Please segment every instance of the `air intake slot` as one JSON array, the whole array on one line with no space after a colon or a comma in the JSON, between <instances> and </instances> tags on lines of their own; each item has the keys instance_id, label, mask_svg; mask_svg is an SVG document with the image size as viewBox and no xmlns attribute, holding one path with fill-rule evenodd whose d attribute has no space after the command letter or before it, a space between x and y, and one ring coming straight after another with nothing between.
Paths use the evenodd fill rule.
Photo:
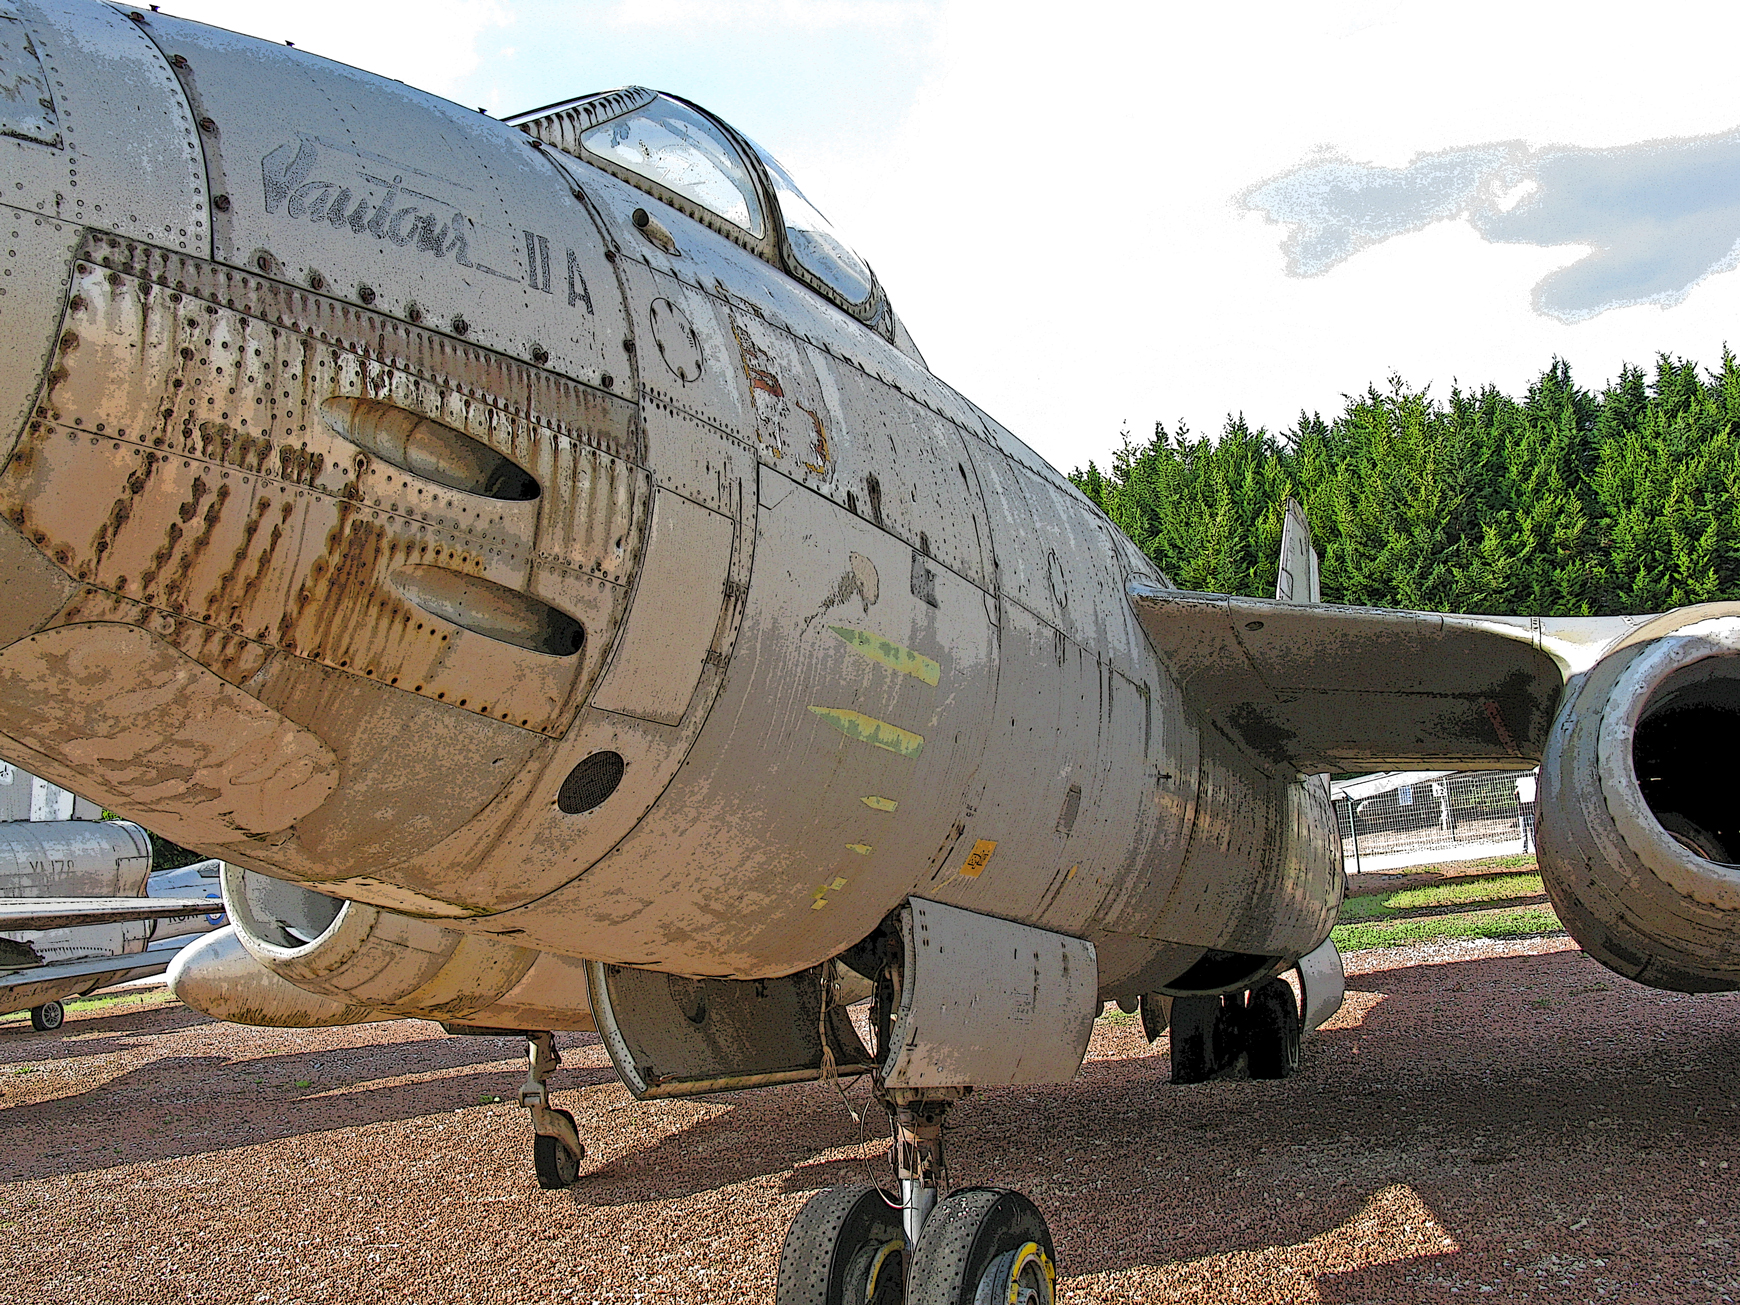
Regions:
<instances>
[{"instance_id":1,"label":"air intake slot","mask_svg":"<svg viewBox=\"0 0 1740 1305\"><path fill-rule=\"evenodd\" d=\"M408 600L428 612L463 629L542 654L567 658L580 652L585 644L585 629L578 620L529 595L482 578L434 566L418 565L400 569L391 576L395 588Z\"/></svg>"},{"instance_id":2,"label":"air intake slot","mask_svg":"<svg viewBox=\"0 0 1740 1305\"><path fill-rule=\"evenodd\" d=\"M394 404L362 398L335 395L321 403L321 416L335 431L376 458L407 473L456 490L502 501L526 501L538 498L541 490L535 477L487 445L451 427Z\"/></svg>"}]
</instances>

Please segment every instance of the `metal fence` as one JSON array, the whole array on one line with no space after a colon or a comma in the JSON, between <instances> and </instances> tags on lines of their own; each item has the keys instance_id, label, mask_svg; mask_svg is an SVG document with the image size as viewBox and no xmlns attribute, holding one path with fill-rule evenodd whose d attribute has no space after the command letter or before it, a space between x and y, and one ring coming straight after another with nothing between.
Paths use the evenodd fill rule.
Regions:
<instances>
[{"instance_id":1,"label":"metal fence","mask_svg":"<svg viewBox=\"0 0 1740 1305\"><path fill-rule=\"evenodd\" d=\"M1338 796L1333 804L1340 826L1346 869L1355 874L1371 859L1389 865L1428 860L1434 854L1459 852L1479 845L1483 856L1506 850L1532 851L1537 775L1532 771L1452 773L1365 793Z\"/></svg>"}]
</instances>

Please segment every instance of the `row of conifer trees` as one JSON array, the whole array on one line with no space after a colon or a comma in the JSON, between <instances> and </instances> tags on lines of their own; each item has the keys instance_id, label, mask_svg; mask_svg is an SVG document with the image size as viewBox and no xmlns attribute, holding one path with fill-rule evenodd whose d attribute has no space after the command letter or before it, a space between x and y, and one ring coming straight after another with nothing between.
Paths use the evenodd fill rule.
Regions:
<instances>
[{"instance_id":1,"label":"row of conifer trees","mask_svg":"<svg viewBox=\"0 0 1740 1305\"><path fill-rule=\"evenodd\" d=\"M1693 362L1660 357L1651 376L1632 366L1598 392L1578 387L1566 362L1556 360L1519 400L1490 387L1437 397L1392 378L1389 388L1351 397L1332 421L1307 414L1278 436L1232 417L1217 440L1157 426L1152 441L1126 439L1107 472L1092 463L1070 476L1182 588L1257 596L1273 595L1284 501L1295 496L1305 508L1321 558L1325 601L1459 612L1591 615L1656 611L1691 603L1740 598L1740 363L1726 350L1719 369L1705 373Z\"/></svg>"}]
</instances>

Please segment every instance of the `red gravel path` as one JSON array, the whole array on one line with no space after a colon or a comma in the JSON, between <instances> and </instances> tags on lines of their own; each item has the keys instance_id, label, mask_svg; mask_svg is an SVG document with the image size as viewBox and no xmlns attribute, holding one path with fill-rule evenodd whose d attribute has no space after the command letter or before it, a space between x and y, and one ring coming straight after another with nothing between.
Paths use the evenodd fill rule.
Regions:
<instances>
[{"instance_id":1,"label":"red gravel path","mask_svg":"<svg viewBox=\"0 0 1740 1305\"><path fill-rule=\"evenodd\" d=\"M1067 1302L1721 1301L1740 1295L1736 996L1686 997L1645 990L1602 971L1561 938L1530 942L1441 944L1363 955L1343 1014L1309 1045L1305 1072L1287 1085L1235 1081L1170 1088L1164 1041L1151 1050L1130 1022L1101 1021L1085 1070L1069 1088L983 1091L955 1111L955 1181L1021 1187L1046 1211L1057 1239ZM511 1101L521 1072L502 1042L444 1038L432 1024L403 1022L332 1031L265 1031L219 1025L166 1002L73 1014L60 1037L0 1025L0 1297L27 1302L718 1302L767 1302L783 1227L811 1190L859 1178L874 1155L832 1090L813 1085L690 1102L634 1104L617 1084L594 1037L572 1037L558 1093L594 1150L576 1189L542 1194L530 1177L528 1128Z\"/></svg>"}]
</instances>

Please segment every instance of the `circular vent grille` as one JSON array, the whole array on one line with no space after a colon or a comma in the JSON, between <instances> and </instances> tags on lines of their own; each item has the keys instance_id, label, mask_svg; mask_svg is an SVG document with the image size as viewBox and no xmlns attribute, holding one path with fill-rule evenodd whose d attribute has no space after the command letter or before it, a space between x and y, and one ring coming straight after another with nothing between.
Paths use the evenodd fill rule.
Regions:
<instances>
[{"instance_id":1,"label":"circular vent grille","mask_svg":"<svg viewBox=\"0 0 1740 1305\"><path fill-rule=\"evenodd\" d=\"M613 751L602 751L590 755L577 764L565 779L557 796L557 807L566 814L578 814L590 811L603 803L614 793L624 775L625 763L621 755Z\"/></svg>"}]
</instances>

